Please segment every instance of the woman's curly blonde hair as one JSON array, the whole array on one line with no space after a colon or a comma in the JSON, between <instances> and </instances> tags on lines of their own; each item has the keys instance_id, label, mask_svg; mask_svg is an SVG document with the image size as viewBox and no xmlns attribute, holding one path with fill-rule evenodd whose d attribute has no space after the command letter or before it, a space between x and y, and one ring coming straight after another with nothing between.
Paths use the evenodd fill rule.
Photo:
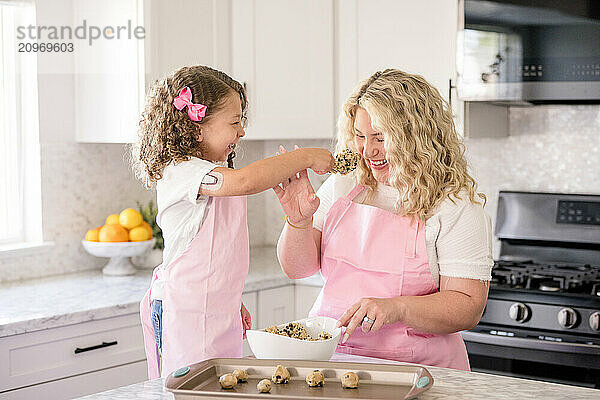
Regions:
<instances>
[{"instance_id":1,"label":"woman's curly blonde hair","mask_svg":"<svg viewBox=\"0 0 600 400\"><path fill-rule=\"evenodd\" d=\"M337 152L349 147L356 152L354 123L358 106L365 109L370 116L373 129L383 134L386 158L390 165L389 184L399 191L395 209L399 215L415 217L420 220L426 220L446 198L460 198L466 194L472 203L481 204L476 195L486 203L486 195L477 192L477 184L469 174L467 161L464 155L465 149L456 131L451 111L436 89L431 86L423 77L392 69L377 72L361 83L344 104L338 123ZM370 196L378 185L365 159L361 156L355 174L357 182L368 187Z\"/></svg>"},{"instance_id":2,"label":"woman's curly blonde hair","mask_svg":"<svg viewBox=\"0 0 600 400\"><path fill-rule=\"evenodd\" d=\"M207 123L215 113L222 109L227 98L233 93L239 94L242 107L242 114L245 115L247 107L247 97L242 85L224 73L206 66L186 66L175 71L164 78L154 82L146 98L145 108L141 115L137 142L131 146L131 164L136 176L148 188L162 177L163 170L170 162L177 163L188 160L192 157L202 158L203 146L198 140L202 125ZM196 104L200 103L207 106L206 115L200 122L191 121L187 113L187 109L177 110L173 104L173 100L186 85L192 91L192 102ZM233 168L234 151L228 156L228 167Z\"/></svg>"}]
</instances>

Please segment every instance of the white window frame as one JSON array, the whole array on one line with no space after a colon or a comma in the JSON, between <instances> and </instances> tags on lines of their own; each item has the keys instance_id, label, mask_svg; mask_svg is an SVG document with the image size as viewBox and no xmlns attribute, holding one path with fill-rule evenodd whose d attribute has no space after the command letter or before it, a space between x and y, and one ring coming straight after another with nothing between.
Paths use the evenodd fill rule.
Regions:
<instances>
[{"instance_id":1,"label":"white window frame","mask_svg":"<svg viewBox=\"0 0 600 400\"><path fill-rule=\"evenodd\" d=\"M31 1L13 1L0 1L0 69L2 73L0 77L0 136L3 140L0 149L0 257L24 255L51 246L50 242L44 243L42 237L42 215L38 93L37 52L18 52L17 26L36 25L35 4ZM11 232L7 225L15 226Z\"/></svg>"}]
</instances>

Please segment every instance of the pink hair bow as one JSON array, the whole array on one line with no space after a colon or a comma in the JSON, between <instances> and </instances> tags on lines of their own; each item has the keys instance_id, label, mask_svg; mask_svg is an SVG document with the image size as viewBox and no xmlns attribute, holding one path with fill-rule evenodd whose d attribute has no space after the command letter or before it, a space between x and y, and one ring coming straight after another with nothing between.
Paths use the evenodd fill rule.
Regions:
<instances>
[{"instance_id":1,"label":"pink hair bow","mask_svg":"<svg viewBox=\"0 0 600 400\"><path fill-rule=\"evenodd\" d=\"M186 86L180 91L178 96L174 98L173 104L178 110L182 110L186 105L188 108L187 112L189 117L192 121L201 121L205 116L207 108L204 104L196 104L192 103L192 94L190 89Z\"/></svg>"}]
</instances>

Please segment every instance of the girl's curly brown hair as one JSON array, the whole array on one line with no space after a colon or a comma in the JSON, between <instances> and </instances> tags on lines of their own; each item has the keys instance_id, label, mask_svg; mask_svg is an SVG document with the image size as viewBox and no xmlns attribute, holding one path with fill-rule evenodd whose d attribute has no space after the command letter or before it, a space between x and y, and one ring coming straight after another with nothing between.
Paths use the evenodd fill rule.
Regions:
<instances>
[{"instance_id":1,"label":"girl's curly brown hair","mask_svg":"<svg viewBox=\"0 0 600 400\"><path fill-rule=\"evenodd\" d=\"M202 125L207 123L215 113L221 110L227 98L232 92L240 95L242 114L246 115L247 97L242 85L224 73L206 66L186 66L175 71L164 78L154 82L147 96L144 110L141 115L137 142L131 146L131 162L135 175L149 188L162 177L163 170L170 162L177 163L188 160L192 157L202 158L203 143L198 141ZM207 106L205 118L198 122L193 121L188 117L187 109L177 110L173 104L173 100L186 85L192 91L192 102L196 104L200 103ZM233 168L234 151L228 156L228 167Z\"/></svg>"}]
</instances>

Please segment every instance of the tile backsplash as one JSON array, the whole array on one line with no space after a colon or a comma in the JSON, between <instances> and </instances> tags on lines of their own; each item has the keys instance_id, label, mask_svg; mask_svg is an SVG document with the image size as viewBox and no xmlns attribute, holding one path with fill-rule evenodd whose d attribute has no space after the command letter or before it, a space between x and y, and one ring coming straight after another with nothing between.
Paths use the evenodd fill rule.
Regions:
<instances>
[{"instance_id":1,"label":"tile backsplash","mask_svg":"<svg viewBox=\"0 0 600 400\"><path fill-rule=\"evenodd\" d=\"M42 202L44 239L56 243L51 249L36 254L0 259L0 282L101 268L107 261L87 254L79 243L87 229L101 225L107 215L135 205L136 200L145 202L154 197L154 193L146 190L134 179L124 158L125 147L117 144L76 144L70 136L57 130L66 128L59 116L41 115L41 118L57 118L55 128L55 132L41 132ZM488 198L486 210L495 219L498 191L503 190L517 190L600 194L600 105L575 106L550 105L524 108L511 107L510 112L510 135L504 138L467 139L465 143L473 175ZM275 245L284 222L284 215L273 190L248 197L248 218L251 246ZM259 159L273 155L281 143L290 150L295 143L302 147L320 147L333 148L333 140L246 141L239 150L236 165L240 167ZM311 173L310 178L316 190L325 178Z\"/></svg>"},{"instance_id":2,"label":"tile backsplash","mask_svg":"<svg viewBox=\"0 0 600 400\"><path fill-rule=\"evenodd\" d=\"M268 191L248 197L248 218L250 241L250 246L264 246L276 244L284 222L285 215L273 190ZM327 148L333 151L334 140L322 139L316 140L249 141L245 141L236 158L236 167L244 166L256 160L272 156L279 151L279 146L283 145L288 150L293 149L295 144L301 147L318 147ZM316 191L328 175L320 176L309 170L309 178Z\"/></svg>"},{"instance_id":3,"label":"tile backsplash","mask_svg":"<svg viewBox=\"0 0 600 400\"><path fill-rule=\"evenodd\" d=\"M600 194L600 105L544 105L532 107L511 107L509 111L509 136L502 138L470 139L465 140L466 151L472 174L479 184L479 191L485 193L488 199L485 209L495 223L498 191L508 190ZM284 223L284 215L274 193L270 191L249 198L249 227L252 245L275 245ZM246 142L243 161L251 161L274 154L278 150L279 141ZM333 140L307 140L296 143L303 147L318 146L333 149ZM325 178L312 174L311 179L316 190ZM288 148L293 147L293 141L281 141ZM497 256L498 242L494 246L494 255Z\"/></svg>"},{"instance_id":4,"label":"tile backsplash","mask_svg":"<svg viewBox=\"0 0 600 400\"><path fill-rule=\"evenodd\" d=\"M465 143L472 173L479 185L479 190L488 196L486 211L491 216L495 227L495 222L498 193L501 190L594 194L600 194L600 105L544 105L532 107L511 107L509 113L509 136L504 138L474 139L467 139ZM494 249L494 257L498 256L499 242L495 240Z\"/></svg>"},{"instance_id":5,"label":"tile backsplash","mask_svg":"<svg viewBox=\"0 0 600 400\"><path fill-rule=\"evenodd\" d=\"M125 156L125 146L121 144L102 144L80 143L75 141L73 78L71 74L40 74L38 79L39 93L39 127L42 209L42 221L43 240L55 243L51 247L26 255L0 256L0 282L17 280L100 268L109 261L105 258L97 258L86 253L81 244L87 230L104 224L107 215L118 212L127 207L136 208L136 200L145 203L155 197L152 191L148 191L134 178Z\"/></svg>"},{"instance_id":6,"label":"tile backsplash","mask_svg":"<svg viewBox=\"0 0 600 400\"><path fill-rule=\"evenodd\" d=\"M145 190L140 183L135 180L124 158L124 144L41 143L42 214L43 240L54 242L54 246L26 256L0 258L0 282L95 269L100 269L109 259L90 256L82 247L81 242L87 230L102 225L109 214L116 213L127 207L137 208L136 201L145 203L155 196L153 192Z\"/></svg>"}]
</instances>

